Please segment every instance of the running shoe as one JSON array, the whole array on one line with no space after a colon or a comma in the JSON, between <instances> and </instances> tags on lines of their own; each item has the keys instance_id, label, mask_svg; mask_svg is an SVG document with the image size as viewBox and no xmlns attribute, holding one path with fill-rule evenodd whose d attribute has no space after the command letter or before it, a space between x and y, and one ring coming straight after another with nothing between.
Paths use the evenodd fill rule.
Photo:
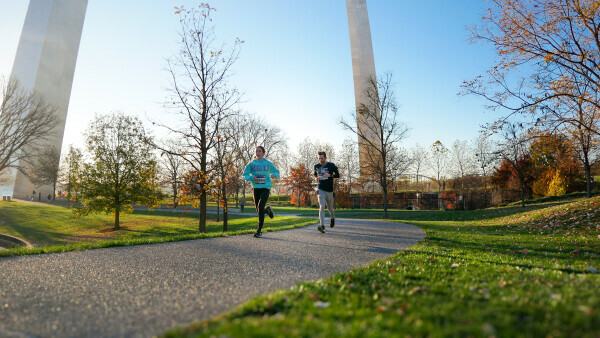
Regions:
<instances>
[{"instance_id":1,"label":"running shoe","mask_svg":"<svg viewBox=\"0 0 600 338\"><path fill-rule=\"evenodd\" d=\"M270 206L267 206L265 209L265 210L267 213L270 219L273 219L274 215L273 216L273 212Z\"/></svg>"},{"instance_id":2,"label":"running shoe","mask_svg":"<svg viewBox=\"0 0 600 338\"><path fill-rule=\"evenodd\" d=\"M317 228L321 233L325 233L324 228L324 226L320 226Z\"/></svg>"},{"instance_id":3,"label":"running shoe","mask_svg":"<svg viewBox=\"0 0 600 338\"><path fill-rule=\"evenodd\" d=\"M335 219L333 218L331 218L330 225L330 226L332 229L335 225Z\"/></svg>"},{"instance_id":4,"label":"running shoe","mask_svg":"<svg viewBox=\"0 0 600 338\"><path fill-rule=\"evenodd\" d=\"M261 238L262 236L261 232L257 232L252 236L256 238Z\"/></svg>"}]
</instances>

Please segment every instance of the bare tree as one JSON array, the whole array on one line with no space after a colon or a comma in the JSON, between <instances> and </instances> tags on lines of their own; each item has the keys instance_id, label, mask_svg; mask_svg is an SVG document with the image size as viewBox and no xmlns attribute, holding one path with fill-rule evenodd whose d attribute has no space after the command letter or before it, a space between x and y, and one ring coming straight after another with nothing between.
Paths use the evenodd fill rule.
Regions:
<instances>
[{"instance_id":1,"label":"bare tree","mask_svg":"<svg viewBox=\"0 0 600 338\"><path fill-rule=\"evenodd\" d=\"M162 168L163 176L163 183L167 184L171 189L173 201L173 205L176 209L178 205L178 192L183 181L184 175L189 171L187 163L183 157L183 155L186 151L182 145L173 140L166 140L162 142L161 148L169 150L165 151L161 151L159 159L159 163Z\"/></svg>"},{"instance_id":2,"label":"bare tree","mask_svg":"<svg viewBox=\"0 0 600 338\"><path fill-rule=\"evenodd\" d=\"M219 221L219 207L223 207L223 232L228 232L228 213L229 209L228 198L233 192L231 182L239 177L236 173L233 143L233 138L222 137L219 140L213 150L213 155L210 164L214 178L212 179L213 185L213 196L215 196L217 200L217 221Z\"/></svg>"},{"instance_id":3,"label":"bare tree","mask_svg":"<svg viewBox=\"0 0 600 338\"><path fill-rule=\"evenodd\" d=\"M236 113L233 107L239 103L241 95L238 91L227 86L232 67L239 55L240 39L236 40L232 49L228 51L222 46L216 46L211 16L214 9L203 3L198 9L175 8L180 18L180 52L168 61L168 68L171 78L173 100L170 106L183 122L183 126L173 126L173 123L158 123L181 139L187 151L182 156L197 174L193 176L198 179L200 207L199 218L199 232L206 232L206 217L208 177L210 177L209 154L223 136L220 129L227 118ZM169 152L168 149L160 150Z\"/></svg>"},{"instance_id":4,"label":"bare tree","mask_svg":"<svg viewBox=\"0 0 600 338\"><path fill-rule=\"evenodd\" d=\"M461 140L455 140L452 145L449 152L451 163L450 167L454 177L461 179L468 175L475 173L475 159L467 141Z\"/></svg>"},{"instance_id":5,"label":"bare tree","mask_svg":"<svg viewBox=\"0 0 600 338\"><path fill-rule=\"evenodd\" d=\"M508 122L503 125L502 132L503 139L499 144L497 149L499 155L504 161L508 163L519 181L521 194L521 204L523 208L525 206L526 190L528 181L530 180L532 167L529 147L531 139L527 134L527 131L522 123L508 123Z\"/></svg>"},{"instance_id":6,"label":"bare tree","mask_svg":"<svg viewBox=\"0 0 600 338\"><path fill-rule=\"evenodd\" d=\"M388 217L388 191L392 180L392 156L399 143L407 137L408 129L404 123L398 120L398 107L393 89L392 75L389 73L380 79L370 78L365 95L367 102L361 104L351 116L349 120L341 118L339 122L344 128L357 135L361 155L365 157L365 161L361 165L361 173L373 178L382 189L383 195L384 216ZM356 114L361 114L365 123L357 126Z\"/></svg>"},{"instance_id":7,"label":"bare tree","mask_svg":"<svg viewBox=\"0 0 600 338\"><path fill-rule=\"evenodd\" d=\"M287 151L287 140L281 129L277 126L267 122L251 113L241 113L227 120L224 129L224 137L231 141L233 150L235 155L236 169L240 177L239 182L245 198L245 193L247 181L241 177L246 164L251 161L255 153L255 148L261 144L265 149L265 153L270 155L277 167L285 167L279 160L289 155ZM275 184L279 187L281 185Z\"/></svg>"},{"instance_id":8,"label":"bare tree","mask_svg":"<svg viewBox=\"0 0 600 338\"><path fill-rule=\"evenodd\" d=\"M349 139L345 139L342 144L342 148L338 157L338 166L342 179L346 181L346 183L352 192L353 183L356 183L358 180L360 171L358 155L358 150L356 142Z\"/></svg>"},{"instance_id":9,"label":"bare tree","mask_svg":"<svg viewBox=\"0 0 600 338\"><path fill-rule=\"evenodd\" d=\"M447 171L448 161L448 149L438 140L431 145L430 155L428 165L433 172L434 176L433 178L438 185L438 200L441 193L443 182Z\"/></svg>"},{"instance_id":10,"label":"bare tree","mask_svg":"<svg viewBox=\"0 0 600 338\"><path fill-rule=\"evenodd\" d=\"M28 175L31 182L37 186L52 185L53 189L53 193L52 200L55 200L57 181L58 183L60 164L59 166L60 156L60 152L56 147L52 146L46 145L31 159L29 161Z\"/></svg>"},{"instance_id":11,"label":"bare tree","mask_svg":"<svg viewBox=\"0 0 600 338\"><path fill-rule=\"evenodd\" d=\"M460 186L460 198L462 198L462 206L464 211L466 206L465 200L466 198L465 192L465 188L468 190L470 186L465 187L465 180L466 177L475 173L476 169L474 154L470 148L468 142L464 140L455 140L452 145L449 153L451 162L450 168L454 177L459 182L457 182Z\"/></svg>"},{"instance_id":12,"label":"bare tree","mask_svg":"<svg viewBox=\"0 0 600 338\"><path fill-rule=\"evenodd\" d=\"M322 143L319 139L313 140L309 137L306 137L298 146L296 165L297 166L301 164L310 171L312 176L312 170L314 166L318 161L318 152L322 151L326 152L328 159L335 159L335 149L331 144L327 143Z\"/></svg>"},{"instance_id":13,"label":"bare tree","mask_svg":"<svg viewBox=\"0 0 600 338\"><path fill-rule=\"evenodd\" d=\"M421 190L420 177L426 168L429 158L429 153L426 148L417 143L410 151L410 155L411 167L415 175L416 179L417 190Z\"/></svg>"},{"instance_id":14,"label":"bare tree","mask_svg":"<svg viewBox=\"0 0 600 338\"><path fill-rule=\"evenodd\" d=\"M265 152L272 157L276 157L279 153L284 152L287 148L287 140L283 132L279 127L268 122L252 113L241 113L234 118L229 120L227 124L227 133L232 139L233 144L236 150L243 159L245 164L253 159L256 146L261 146L265 147Z\"/></svg>"},{"instance_id":15,"label":"bare tree","mask_svg":"<svg viewBox=\"0 0 600 338\"><path fill-rule=\"evenodd\" d=\"M40 97L23 89L15 79L7 80L3 79L0 84L2 91L2 102L0 106L0 173L10 168L16 169L27 175L27 167L23 165L42 149L43 145L54 136L54 129L58 123L55 107L47 103Z\"/></svg>"},{"instance_id":16,"label":"bare tree","mask_svg":"<svg viewBox=\"0 0 600 338\"><path fill-rule=\"evenodd\" d=\"M484 189L484 207L487 207L488 203L487 197L488 189L488 181L491 171L494 167L497 162L497 157L498 155L494 148L493 143L489 140L489 136L481 134L475 141L474 147L476 160L477 162L479 171L482 177L482 181Z\"/></svg>"},{"instance_id":17,"label":"bare tree","mask_svg":"<svg viewBox=\"0 0 600 338\"><path fill-rule=\"evenodd\" d=\"M397 187L398 183L407 172L411 164L411 159L410 155L406 149L402 148L392 147L389 158L389 169L391 180L390 187Z\"/></svg>"}]
</instances>

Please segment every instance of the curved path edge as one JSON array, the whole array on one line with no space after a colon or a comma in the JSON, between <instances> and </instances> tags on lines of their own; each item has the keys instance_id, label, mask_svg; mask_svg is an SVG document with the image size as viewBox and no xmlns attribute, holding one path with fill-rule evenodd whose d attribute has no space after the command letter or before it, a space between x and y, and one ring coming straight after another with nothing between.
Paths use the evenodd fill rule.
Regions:
<instances>
[{"instance_id":1,"label":"curved path edge","mask_svg":"<svg viewBox=\"0 0 600 338\"><path fill-rule=\"evenodd\" d=\"M315 225L290 230L264 233L260 240L246 235L155 244L52 254L0 258L0 335L12 337L79 337L92 336L115 337L147 337L160 334L172 328L211 318L249 300L254 296L292 287L302 281L314 281L390 256L400 250L406 249L425 237L424 231L415 226L400 223L339 218L334 229L327 227L325 235L318 232Z\"/></svg>"},{"instance_id":2,"label":"curved path edge","mask_svg":"<svg viewBox=\"0 0 600 338\"><path fill-rule=\"evenodd\" d=\"M23 247L30 248L34 246L27 241L23 239L16 237L0 233L0 244L4 244L2 242L6 243L8 247Z\"/></svg>"}]
</instances>

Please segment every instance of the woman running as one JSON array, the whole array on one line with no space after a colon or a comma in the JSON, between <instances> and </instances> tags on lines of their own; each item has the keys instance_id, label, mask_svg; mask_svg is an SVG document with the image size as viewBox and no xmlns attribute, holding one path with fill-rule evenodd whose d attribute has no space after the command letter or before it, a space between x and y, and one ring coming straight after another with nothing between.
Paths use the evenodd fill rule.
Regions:
<instances>
[{"instance_id":1,"label":"woman running","mask_svg":"<svg viewBox=\"0 0 600 338\"><path fill-rule=\"evenodd\" d=\"M273 184L271 178L279 178L279 171L272 162L264 158L265 154L265 148L262 146L257 146L255 152L255 159L246 166L244 172L244 178L252 183L253 187L253 196L254 202L258 216L258 227L254 237L259 238L261 237L262 233L261 233L264 222L265 211L272 220L273 214L271 207L266 205L270 194L270 190Z\"/></svg>"}]
</instances>

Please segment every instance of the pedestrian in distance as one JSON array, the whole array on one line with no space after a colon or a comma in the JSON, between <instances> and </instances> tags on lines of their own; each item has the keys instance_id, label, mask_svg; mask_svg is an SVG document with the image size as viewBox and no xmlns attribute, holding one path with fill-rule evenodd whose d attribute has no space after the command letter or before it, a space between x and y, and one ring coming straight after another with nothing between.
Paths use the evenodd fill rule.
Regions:
<instances>
[{"instance_id":1,"label":"pedestrian in distance","mask_svg":"<svg viewBox=\"0 0 600 338\"><path fill-rule=\"evenodd\" d=\"M330 226L332 229L335 225L335 208L333 184L333 179L340 177L337 166L333 163L327 161L326 153L321 150L318 154L319 163L314 165L314 175L316 178L318 184L318 188L317 192L319 204L319 212L320 224L317 229L323 234L325 231L325 206L330 214Z\"/></svg>"},{"instance_id":2,"label":"pedestrian in distance","mask_svg":"<svg viewBox=\"0 0 600 338\"><path fill-rule=\"evenodd\" d=\"M244 213L244 209L246 202L245 198L243 196L239 201L240 209L241 213Z\"/></svg>"},{"instance_id":3,"label":"pedestrian in distance","mask_svg":"<svg viewBox=\"0 0 600 338\"><path fill-rule=\"evenodd\" d=\"M255 152L255 159L246 165L244 172L244 178L252 183L253 187L253 198L258 216L258 227L254 237L259 238L262 236L262 230L264 223L265 212L272 220L273 216L273 212L271 207L266 205L268 200L273 183L271 178L279 178L279 171L274 164L265 158L265 148L262 146L257 146Z\"/></svg>"}]
</instances>

